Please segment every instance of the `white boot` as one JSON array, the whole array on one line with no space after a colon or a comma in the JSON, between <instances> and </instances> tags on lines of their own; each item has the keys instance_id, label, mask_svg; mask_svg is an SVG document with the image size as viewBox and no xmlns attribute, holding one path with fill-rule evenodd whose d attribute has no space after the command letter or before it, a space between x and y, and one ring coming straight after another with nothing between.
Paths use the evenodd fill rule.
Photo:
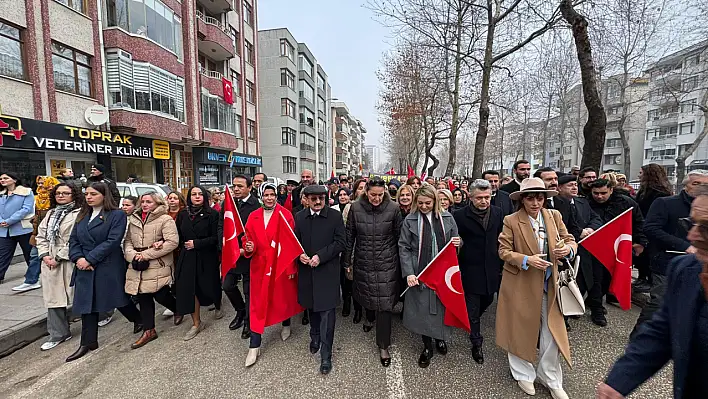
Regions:
<instances>
[{"instance_id":1,"label":"white boot","mask_svg":"<svg viewBox=\"0 0 708 399\"><path fill-rule=\"evenodd\" d=\"M245 363L245 367L249 367L253 365L257 362L258 356L259 356L260 348L249 348Z\"/></svg>"},{"instance_id":2,"label":"white boot","mask_svg":"<svg viewBox=\"0 0 708 399\"><path fill-rule=\"evenodd\" d=\"M549 388L551 395L553 399L569 399L569 398L566 392L562 388L558 389L555 389Z\"/></svg>"},{"instance_id":3,"label":"white boot","mask_svg":"<svg viewBox=\"0 0 708 399\"><path fill-rule=\"evenodd\" d=\"M536 394L534 384L533 382L532 382L520 380L517 381L519 388L523 391L528 395L533 396Z\"/></svg>"},{"instance_id":4,"label":"white boot","mask_svg":"<svg viewBox=\"0 0 708 399\"><path fill-rule=\"evenodd\" d=\"M287 340L290 336L291 334L291 330L290 326L284 326L281 331L281 337L283 341Z\"/></svg>"}]
</instances>

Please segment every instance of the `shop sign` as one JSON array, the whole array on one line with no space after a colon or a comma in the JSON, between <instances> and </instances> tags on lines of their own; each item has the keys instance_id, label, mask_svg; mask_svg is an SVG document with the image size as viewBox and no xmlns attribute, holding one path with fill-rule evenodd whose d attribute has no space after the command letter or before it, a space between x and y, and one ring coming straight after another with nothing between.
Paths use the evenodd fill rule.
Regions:
<instances>
[{"instance_id":1,"label":"shop sign","mask_svg":"<svg viewBox=\"0 0 708 399\"><path fill-rule=\"evenodd\" d=\"M238 153L234 151L228 151L213 149L199 148L194 151L197 155L199 160L203 160L203 162L208 163L226 164L232 167L235 165L242 166L254 166L258 167L262 166L262 158L257 156L252 156Z\"/></svg>"},{"instance_id":2,"label":"shop sign","mask_svg":"<svg viewBox=\"0 0 708 399\"><path fill-rule=\"evenodd\" d=\"M229 163L231 166L236 165L262 166L262 158L253 156L240 155L236 155L233 151L230 155Z\"/></svg>"},{"instance_id":3,"label":"shop sign","mask_svg":"<svg viewBox=\"0 0 708 399\"><path fill-rule=\"evenodd\" d=\"M201 165L198 167L199 179L200 184L219 184L219 167L212 165Z\"/></svg>"},{"instance_id":4,"label":"shop sign","mask_svg":"<svg viewBox=\"0 0 708 399\"><path fill-rule=\"evenodd\" d=\"M34 149L103 154L140 158L170 159L169 142L97 130L83 128L29 119L6 116L0 113L0 148Z\"/></svg>"}]
</instances>

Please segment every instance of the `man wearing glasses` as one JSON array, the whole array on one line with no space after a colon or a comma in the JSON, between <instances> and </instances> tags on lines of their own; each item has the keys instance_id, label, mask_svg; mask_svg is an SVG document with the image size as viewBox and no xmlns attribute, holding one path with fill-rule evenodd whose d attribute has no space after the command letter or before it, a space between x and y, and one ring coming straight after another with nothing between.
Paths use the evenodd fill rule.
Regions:
<instances>
[{"instance_id":1,"label":"man wearing glasses","mask_svg":"<svg viewBox=\"0 0 708 399\"><path fill-rule=\"evenodd\" d=\"M677 195L658 198L652 203L646 216L644 231L651 243L649 256L652 275L652 283L649 302L643 307L632 334L637 334L639 325L651 319L653 314L658 310L663 300L666 289L666 280L669 272L668 265L672 259L684 252L694 254L697 250L689 241L687 237L691 225L687 220L697 191L708 184L708 170L694 170L689 172L683 183L684 189Z\"/></svg>"}]
</instances>

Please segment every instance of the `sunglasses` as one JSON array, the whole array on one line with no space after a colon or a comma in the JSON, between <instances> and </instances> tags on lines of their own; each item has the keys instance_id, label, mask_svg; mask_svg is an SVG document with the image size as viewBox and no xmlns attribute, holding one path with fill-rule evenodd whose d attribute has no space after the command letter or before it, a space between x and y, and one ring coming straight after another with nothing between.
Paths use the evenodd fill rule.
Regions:
<instances>
[{"instance_id":1,"label":"sunglasses","mask_svg":"<svg viewBox=\"0 0 708 399\"><path fill-rule=\"evenodd\" d=\"M694 226L697 227L702 237L708 238L708 225L704 225L696 222L690 217L680 218L678 221L680 226L686 230L686 231L690 231Z\"/></svg>"}]
</instances>

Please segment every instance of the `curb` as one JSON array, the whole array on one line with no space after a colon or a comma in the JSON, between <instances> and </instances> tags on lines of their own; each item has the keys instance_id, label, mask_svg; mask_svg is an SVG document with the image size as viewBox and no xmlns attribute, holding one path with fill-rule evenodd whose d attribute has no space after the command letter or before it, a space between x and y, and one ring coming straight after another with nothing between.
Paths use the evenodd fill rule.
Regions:
<instances>
[{"instance_id":1,"label":"curb","mask_svg":"<svg viewBox=\"0 0 708 399\"><path fill-rule=\"evenodd\" d=\"M0 333L0 358L7 356L27 345L32 343L43 336L48 335L47 331L46 314L23 322L12 328Z\"/></svg>"}]
</instances>

